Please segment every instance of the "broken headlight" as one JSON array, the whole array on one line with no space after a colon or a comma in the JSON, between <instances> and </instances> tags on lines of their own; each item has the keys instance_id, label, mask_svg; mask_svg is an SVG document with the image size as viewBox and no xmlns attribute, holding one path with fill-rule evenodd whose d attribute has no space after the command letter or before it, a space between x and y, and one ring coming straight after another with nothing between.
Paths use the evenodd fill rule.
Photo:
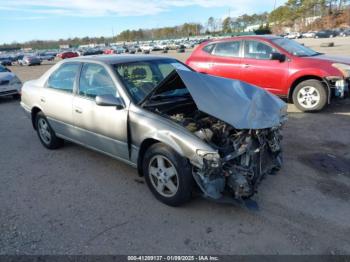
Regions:
<instances>
[{"instance_id":1,"label":"broken headlight","mask_svg":"<svg viewBox=\"0 0 350 262\"><path fill-rule=\"evenodd\" d=\"M210 166L216 168L214 167L219 167L220 157L220 156L217 152L213 152L204 150L197 150L196 152L198 156L204 160L205 160L210 163Z\"/></svg>"}]
</instances>

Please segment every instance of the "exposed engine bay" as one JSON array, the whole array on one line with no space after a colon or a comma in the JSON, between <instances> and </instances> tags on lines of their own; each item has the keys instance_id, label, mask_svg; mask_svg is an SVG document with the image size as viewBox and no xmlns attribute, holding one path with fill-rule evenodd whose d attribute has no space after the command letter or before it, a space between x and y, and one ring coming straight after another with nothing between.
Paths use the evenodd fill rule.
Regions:
<instances>
[{"instance_id":1,"label":"exposed engine bay","mask_svg":"<svg viewBox=\"0 0 350 262\"><path fill-rule=\"evenodd\" d=\"M182 126L199 138L207 143L218 152L217 156L209 155L203 155L203 166L193 166L193 174L194 178L206 197L220 199L227 191L237 199L246 199L252 196L256 192L258 184L266 174L272 173L280 169L282 162L282 154L280 144L282 138L279 127L264 129L239 130L218 119L200 111L192 101L187 103L180 103L172 106L159 104L152 108L155 112L174 121Z\"/></svg>"}]
</instances>

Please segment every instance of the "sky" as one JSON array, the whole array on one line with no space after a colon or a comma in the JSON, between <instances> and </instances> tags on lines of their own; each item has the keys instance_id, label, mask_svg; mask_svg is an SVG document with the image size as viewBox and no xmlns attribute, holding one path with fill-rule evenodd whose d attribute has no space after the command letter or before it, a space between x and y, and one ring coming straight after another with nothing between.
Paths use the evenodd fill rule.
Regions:
<instances>
[{"instance_id":1,"label":"sky","mask_svg":"<svg viewBox=\"0 0 350 262\"><path fill-rule=\"evenodd\" d=\"M194 22L205 23L210 16L217 18L223 18L229 16L234 17L246 13L250 14L271 11L275 5L275 0L161 0L43 0L0 0L0 43L22 42L30 40L56 40L62 38L105 36L109 37L117 34L126 29L145 29L179 25L188 22ZM287 0L276 0L277 7Z\"/></svg>"}]
</instances>

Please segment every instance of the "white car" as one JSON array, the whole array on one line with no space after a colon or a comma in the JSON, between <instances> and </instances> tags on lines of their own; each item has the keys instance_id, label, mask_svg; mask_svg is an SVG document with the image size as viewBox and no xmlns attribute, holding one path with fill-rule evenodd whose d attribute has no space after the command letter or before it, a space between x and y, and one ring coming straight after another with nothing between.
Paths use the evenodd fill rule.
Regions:
<instances>
[{"instance_id":1,"label":"white car","mask_svg":"<svg viewBox=\"0 0 350 262\"><path fill-rule=\"evenodd\" d=\"M317 32L311 31L304 33L302 35L303 38L314 38L316 33Z\"/></svg>"},{"instance_id":2,"label":"white car","mask_svg":"<svg viewBox=\"0 0 350 262\"><path fill-rule=\"evenodd\" d=\"M152 51L153 51L154 47L153 45L149 44L143 44L145 45L141 45L140 48L141 49L143 53L148 53Z\"/></svg>"},{"instance_id":3,"label":"white car","mask_svg":"<svg viewBox=\"0 0 350 262\"><path fill-rule=\"evenodd\" d=\"M0 65L0 97L5 96L12 96L16 99L19 99L21 90L22 84L18 77L7 68L3 66Z\"/></svg>"},{"instance_id":4,"label":"white car","mask_svg":"<svg viewBox=\"0 0 350 262\"><path fill-rule=\"evenodd\" d=\"M285 38L292 39L297 39L301 37L301 34L297 32L293 32L289 33L289 34L285 36Z\"/></svg>"}]
</instances>

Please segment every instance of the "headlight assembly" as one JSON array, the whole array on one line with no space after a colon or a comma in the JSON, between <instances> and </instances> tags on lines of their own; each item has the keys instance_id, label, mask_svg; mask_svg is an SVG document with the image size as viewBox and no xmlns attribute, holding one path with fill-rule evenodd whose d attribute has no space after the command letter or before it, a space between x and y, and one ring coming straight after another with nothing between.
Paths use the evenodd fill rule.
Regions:
<instances>
[{"instance_id":1,"label":"headlight assembly","mask_svg":"<svg viewBox=\"0 0 350 262\"><path fill-rule=\"evenodd\" d=\"M341 71L345 78L349 78L350 76L350 65L339 63L335 63L331 65L336 68L340 71Z\"/></svg>"},{"instance_id":2,"label":"headlight assembly","mask_svg":"<svg viewBox=\"0 0 350 262\"><path fill-rule=\"evenodd\" d=\"M196 152L199 157L206 161L210 162L210 166L213 167L218 167L219 165L220 159L220 155L216 152L209 151L203 150L197 150Z\"/></svg>"}]
</instances>

